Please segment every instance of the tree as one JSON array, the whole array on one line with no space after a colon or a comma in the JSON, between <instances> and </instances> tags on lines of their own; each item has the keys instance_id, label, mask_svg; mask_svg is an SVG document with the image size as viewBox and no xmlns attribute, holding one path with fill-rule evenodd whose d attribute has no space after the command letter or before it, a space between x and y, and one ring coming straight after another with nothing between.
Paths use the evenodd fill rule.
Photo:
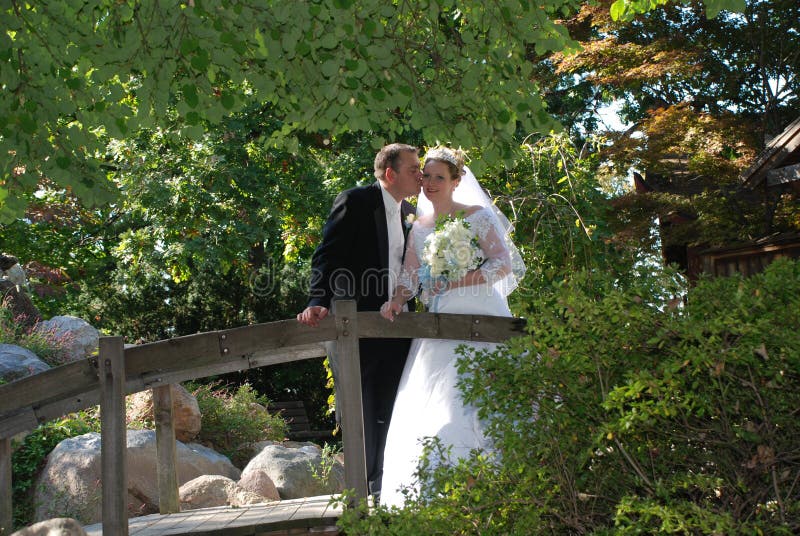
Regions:
<instances>
[{"instance_id":1,"label":"tree","mask_svg":"<svg viewBox=\"0 0 800 536\"><path fill-rule=\"evenodd\" d=\"M576 0L507 3L432 1L419 5L400 2L337 0L332 2L252 1L209 3L191 0L180 5L92 0L87 2L9 3L0 12L0 22L7 31L0 34L1 78L0 151L5 154L0 191L3 220L22 214L24 193L33 191L42 176L71 189L85 203L109 201L115 189L106 167L105 137L124 138L139 129L164 124L170 104L177 106L184 135L200 137L204 118L212 123L254 101L270 103L283 125L270 139L291 150L297 147L297 134L308 132L335 135L350 131L377 131L374 146L421 129L427 139L457 139L466 146L484 144L487 156L498 161L507 150L518 122L527 131L554 125L542 107L526 56L530 48L540 53L561 48L569 41L566 30L554 20L578 5Z\"/></svg>"},{"instance_id":2,"label":"tree","mask_svg":"<svg viewBox=\"0 0 800 536\"><path fill-rule=\"evenodd\" d=\"M184 135L200 137L203 119L214 123L254 101L272 106L283 127L271 134L271 142L294 151L300 134L306 132L333 136L350 131L371 132L373 147L420 130L426 140L457 140L463 147L482 146L489 164L507 159L518 127L525 133L550 130L555 124L543 107L531 60L573 44L561 20L580 7L580 0L554 0L489 3L477 1L429 0L417 4L374 0L290 1L227 0L220 3L188 0L178 5L105 0L29 3L11 0L0 11L0 24L7 30L0 34L0 154L5 155L0 176L0 222L22 215L27 196L44 176L70 190L86 205L109 202L118 192L106 167L106 137L123 138L143 128L166 124L169 105L177 106ZM619 0L632 9L649 9L662 2ZM710 14L722 6L738 5L741 0L708 0Z\"/></svg>"}]
</instances>

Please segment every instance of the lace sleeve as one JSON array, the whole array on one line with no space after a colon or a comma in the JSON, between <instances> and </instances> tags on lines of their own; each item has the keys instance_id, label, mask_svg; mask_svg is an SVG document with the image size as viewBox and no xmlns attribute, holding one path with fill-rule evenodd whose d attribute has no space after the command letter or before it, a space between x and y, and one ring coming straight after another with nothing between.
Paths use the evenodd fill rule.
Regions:
<instances>
[{"instance_id":1,"label":"lace sleeve","mask_svg":"<svg viewBox=\"0 0 800 536\"><path fill-rule=\"evenodd\" d=\"M418 273L420 266L420 261L415 247L416 233L416 223L409 233L406 246L406 251L404 260L397 282L397 287L403 287L410 292L411 296L415 296L418 292L419 286L419 277Z\"/></svg>"},{"instance_id":2,"label":"lace sleeve","mask_svg":"<svg viewBox=\"0 0 800 536\"><path fill-rule=\"evenodd\" d=\"M471 222L481 247L487 260L478 268L482 273L488 285L492 285L502 280L512 272L512 265L511 256L504 237L499 231L499 222L495 222L494 216L488 209L484 208L477 212Z\"/></svg>"}]
</instances>

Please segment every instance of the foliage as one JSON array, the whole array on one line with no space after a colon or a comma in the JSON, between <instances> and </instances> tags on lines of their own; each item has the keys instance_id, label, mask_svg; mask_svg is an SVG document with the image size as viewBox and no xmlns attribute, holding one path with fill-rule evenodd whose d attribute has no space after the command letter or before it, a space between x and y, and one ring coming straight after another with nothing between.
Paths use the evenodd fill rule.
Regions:
<instances>
[{"instance_id":1,"label":"foliage","mask_svg":"<svg viewBox=\"0 0 800 536\"><path fill-rule=\"evenodd\" d=\"M617 99L623 100L622 118L629 122L640 121L649 111L688 102L695 111L718 117L731 113L749 120L747 128L739 131L764 139L777 134L800 113L798 70L800 66L798 27L799 6L792 0L765 1L748 0L741 13L724 13L713 19L706 19L698 2L692 2L685 6L674 5L653 11L624 24L612 20L604 6L585 4L574 22L580 30L581 48L574 54L557 53L553 57L557 73L577 75L592 82L596 88L595 98L607 102ZM771 39L779 34L782 39Z\"/></svg>"},{"instance_id":2,"label":"foliage","mask_svg":"<svg viewBox=\"0 0 800 536\"><path fill-rule=\"evenodd\" d=\"M577 0L505 3L430 1L420 5L372 0L337 0L330 2L247 1L209 5L195 1L174 5L94 0L77 4L61 1L44 5L13 2L0 9L0 56L3 88L0 122L0 152L12 156L4 161L0 198L3 221L20 215L25 203L24 193L33 191L43 176L70 190L87 204L112 200L115 186L103 169L105 136L121 139L143 128L162 126L169 121L168 106L176 105L183 134L195 138L202 137L204 119L214 124L253 101L271 104L282 125L269 140L293 150L301 133L387 132L393 140L420 129L428 139L458 139L466 146L484 145L487 161L500 161L512 144L516 125L528 132L553 125L538 95L529 57L568 46L570 38L559 20L580 4ZM383 145L386 138L376 133L372 146Z\"/></svg>"},{"instance_id":3,"label":"foliage","mask_svg":"<svg viewBox=\"0 0 800 536\"><path fill-rule=\"evenodd\" d=\"M242 467L251 457L252 444L258 441L269 440L283 440L287 430L286 423L281 417L269 414L266 410L269 401L264 396L258 395L248 383L233 387L221 386L217 384L197 384L187 386L196 398L202 415L201 430L197 440L211 445L218 451L231 459L235 465Z\"/></svg>"},{"instance_id":4,"label":"foliage","mask_svg":"<svg viewBox=\"0 0 800 536\"><path fill-rule=\"evenodd\" d=\"M630 21L638 14L646 13L654 9L658 6L668 4L670 0L615 0L612 4L610 10L610 16L615 20L625 20ZM715 17L723 10L727 10L740 12L745 9L745 0L704 0L705 13L707 18L711 19ZM684 3L689 3L689 0L684 0Z\"/></svg>"},{"instance_id":5,"label":"foliage","mask_svg":"<svg viewBox=\"0 0 800 536\"><path fill-rule=\"evenodd\" d=\"M573 23L582 46L576 54L554 54L555 74L575 76L594 87L594 101L621 103L621 118L631 124L625 132L609 134L603 157L613 164L610 171L620 178L637 172L638 190L613 202L623 224L613 230L643 241L651 240L654 219L659 218L662 245L714 247L782 232L797 231L798 206L796 192L771 193L767 196L742 188L740 175L755 159L767 139L780 133L800 112L798 21L800 17L798 2L749 0L741 13L723 13L713 19L704 18L700 4L675 5L652 11L624 24L612 20L604 6L585 6Z\"/></svg>"},{"instance_id":6,"label":"foliage","mask_svg":"<svg viewBox=\"0 0 800 536\"><path fill-rule=\"evenodd\" d=\"M800 263L779 259L756 277L705 279L687 291L673 274L642 270L635 278L621 282L606 274L582 272L542 293L532 304L538 314L529 317L531 336L512 340L505 349L482 353L466 351L460 362L464 398L478 406L496 448L497 459L474 456L455 465L430 465L420 473L428 491L401 513L384 510L360 520L357 511L345 513L340 525L347 534L412 534L420 521L431 521L431 534L741 534L792 534L800 530L800 492L796 485L798 458L796 439L800 433L796 412L800 404L800 333Z\"/></svg>"},{"instance_id":7,"label":"foliage","mask_svg":"<svg viewBox=\"0 0 800 536\"><path fill-rule=\"evenodd\" d=\"M22 440L21 444L15 446L12 456L12 467L14 522L14 527L19 528L29 525L33 522L34 507L32 494L35 477L43 466L47 456L62 440L91 432L100 432L99 406L76 413L68 415L61 419L42 424Z\"/></svg>"},{"instance_id":8,"label":"foliage","mask_svg":"<svg viewBox=\"0 0 800 536\"><path fill-rule=\"evenodd\" d=\"M11 344L25 348L31 351L40 359L52 367L64 364L67 360L65 350L72 341L69 333L59 334L55 328L42 329L38 323L26 329L24 323L13 317L13 312L5 300L0 303L0 344Z\"/></svg>"},{"instance_id":9,"label":"foliage","mask_svg":"<svg viewBox=\"0 0 800 536\"><path fill-rule=\"evenodd\" d=\"M514 239L526 263L527 272L518 289L509 296L516 314L526 317L530 301L539 291L573 271L588 269L615 270L622 278L631 263L652 253L641 240L634 245L621 236L613 236L609 221L613 220L611 199L616 187L609 179L609 174L601 160L604 139L591 135L583 144L577 144L564 133L551 133L547 135L528 138L518 149L517 165L512 168L492 168L480 178L481 184L514 225Z\"/></svg>"}]
</instances>

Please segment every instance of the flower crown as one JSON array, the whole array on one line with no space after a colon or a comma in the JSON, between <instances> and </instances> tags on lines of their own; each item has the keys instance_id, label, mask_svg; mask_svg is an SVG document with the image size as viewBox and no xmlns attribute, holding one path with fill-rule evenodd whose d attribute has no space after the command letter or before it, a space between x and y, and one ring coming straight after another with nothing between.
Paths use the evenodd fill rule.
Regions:
<instances>
[{"instance_id":1,"label":"flower crown","mask_svg":"<svg viewBox=\"0 0 800 536\"><path fill-rule=\"evenodd\" d=\"M432 159L437 160L442 160L450 163L456 166L458 166L457 160L454 154L450 151L446 149L440 148L435 148L428 151L425 156L425 161Z\"/></svg>"}]
</instances>

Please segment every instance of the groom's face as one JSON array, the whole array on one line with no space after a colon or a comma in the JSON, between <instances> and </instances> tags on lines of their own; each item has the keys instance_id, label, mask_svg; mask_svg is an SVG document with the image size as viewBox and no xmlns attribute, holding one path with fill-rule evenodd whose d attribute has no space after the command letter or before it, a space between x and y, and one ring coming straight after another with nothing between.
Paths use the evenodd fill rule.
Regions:
<instances>
[{"instance_id":1,"label":"groom's face","mask_svg":"<svg viewBox=\"0 0 800 536\"><path fill-rule=\"evenodd\" d=\"M420 161L417 154L409 151L401 154L396 162L395 168L391 168L387 171L393 178L392 184L393 194L399 195L404 198L414 196L419 194L422 182L422 173L420 167Z\"/></svg>"}]
</instances>

